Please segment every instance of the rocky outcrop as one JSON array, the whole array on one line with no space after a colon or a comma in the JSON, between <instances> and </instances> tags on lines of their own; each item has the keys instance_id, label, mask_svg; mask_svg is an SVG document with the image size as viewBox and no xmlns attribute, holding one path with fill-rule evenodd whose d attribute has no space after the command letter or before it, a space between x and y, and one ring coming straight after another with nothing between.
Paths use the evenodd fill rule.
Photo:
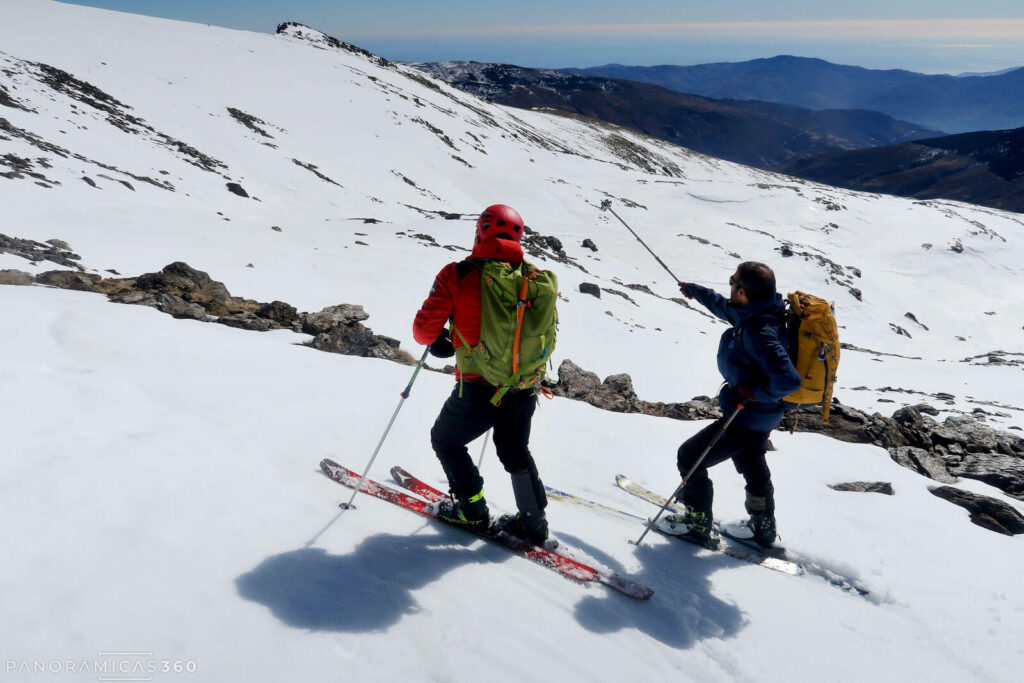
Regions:
<instances>
[{"instance_id":1,"label":"rocky outcrop","mask_svg":"<svg viewBox=\"0 0 1024 683\"><path fill-rule=\"evenodd\" d=\"M23 271L11 269L0 270L0 285L28 286L34 283L35 279L31 274Z\"/></svg>"},{"instance_id":2,"label":"rocky outcrop","mask_svg":"<svg viewBox=\"0 0 1024 683\"><path fill-rule=\"evenodd\" d=\"M1024 516L1009 504L989 497L972 493L948 486L941 487L930 487L929 491L935 495L962 507L969 511L971 521L984 528L1008 535L1014 535L1024 533Z\"/></svg>"},{"instance_id":3,"label":"rocky outcrop","mask_svg":"<svg viewBox=\"0 0 1024 683\"><path fill-rule=\"evenodd\" d=\"M890 419L876 413L870 416L853 408L833 402L831 423L823 425L820 413L811 411L785 417L782 428L819 432L847 442L873 444L887 449L895 462L943 483L953 483L960 477L976 479L987 483L1020 500L1024 500L1024 438L995 430L971 415L950 416L940 423L926 413L938 413L928 405L910 406L898 409Z\"/></svg>"},{"instance_id":4,"label":"rocky outcrop","mask_svg":"<svg viewBox=\"0 0 1024 683\"><path fill-rule=\"evenodd\" d=\"M181 262L174 262L158 272L144 274L135 278L103 278L99 275L70 271L48 271L33 278L37 283L61 288L102 293L114 302L150 306L175 317L214 322L236 328L254 331L284 329L311 335L313 339L307 344L313 348L334 353L388 359L407 364L415 364L415 359L400 349L399 340L376 335L361 323L369 317L361 306L349 304L331 306L315 313L301 313L293 306L282 301L262 302L232 296L224 284L214 280L206 273ZM25 274L29 279L25 284L32 284L32 276Z\"/></svg>"},{"instance_id":5,"label":"rocky outcrop","mask_svg":"<svg viewBox=\"0 0 1024 683\"><path fill-rule=\"evenodd\" d=\"M941 483L954 483L961 477L983 481L1020 500L1024 500L1024 438L995 430L971 416L953 416L940 423L925 413L939 413L928 405L900 408L890 419L877 413L870 415L834 400L829 424L823 424L820 410L787 414L780 429L821 433L846 442L872 444L887 449L895 462ZM684 420L716 419L722 416L716 398L698 397L682 403L655 403L644 401L635 394L629 374L611 375L603 381L595 374L582 369L570 360L564 360L558 370L558 382L550 388L557 395L579 400L615 412L637 412L655 416Z\"/></svg>"},{"instance_id":6,"label":"rocky outcrop","mask_svg":"<svg viewBox=\"0 0 1024 683\"><path fill-rule=\"evenodd\" d=\"M829 488L837 491L852 492L880 493L886 495L894 495L895 492L891 483L887 482L846 482L848 483L828 484Z\"/></svg>"},{"instance_id":7,"label":"rocky outcrop","mask_svg":"<svg viewBox=\"0 0 1024 683\"><path fill-rule=\"evenodd\" d=\"M684 420L713 419L722 416L716 400L705 397L697 397L684 403L654 403L640 400L633 387L630 375L623 373L608 376L603 382L595 373L584 370L567 358L558 367L558 382L549 387L555 395L583 401L600 408L615 412L638 413Z\"/></svg>"},{"instance_id":8,"label":"rocky outcrop","mask_svg":"<svg viewBox=\"0 0 1024 683\"><path fill-rule=\"evenodd\" d=\"M51 239L43 243L32 240L8 236L0 233L0 253L7 253L24 258L34 263L49 261L61 266L81 270L81 266L77 262L81 257L73 252L67 243L58 239Z\"/></svg>"}]
</instances>

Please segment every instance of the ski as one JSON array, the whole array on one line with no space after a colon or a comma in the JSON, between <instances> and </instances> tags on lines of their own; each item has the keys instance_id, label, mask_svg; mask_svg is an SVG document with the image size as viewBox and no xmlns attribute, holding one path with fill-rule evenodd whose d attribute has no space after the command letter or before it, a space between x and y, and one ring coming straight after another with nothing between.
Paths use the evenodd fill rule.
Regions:
<instances>
[{"instance_id":1,"label":"ski","mask_svg":"<svg viewBox=\"0 0 1024 683\"><path fill-rule=\"evenodd\" d=\"M617 574L607 569L593 569L571 554L569 550L560 545L558 551L533 545L503 532L490 531L482 535L487 538L494 536L500 537L499 542L511 548L510 542L519 547L550 553L555 556L587 567L594 572L593 579L635 599L647 600L653 595L653 590L629 578ZM400 485L432 502L437 502L447 497L445 493L415 477L399 466L394 466L390 471L392 476Z\"/></svg>"},{"instance_id":2,"label":"ski","mask_svg":"<svg viewBox=\"0 0 1024 683\"><path fill-rule=\"evenodd\" d=\"M599 571L583 563L549 550L537 547L503 532L494 532L490 530L479 532L463 528L467 532L494 543L569 578L582 582L598 581L632 598L646 600L652 596L654 591L624 577ZM447 523L431 514L429 502L366 478L358 489L362 492L433 519ZM354 489L359 485L360 475L329 459L323 459L320 466L325 475L339 483Z\"/></svg>"},{"instance_id":3,"label":"ski","mask_svg":"<svg viewBox=\"0 0 1024 683\"><path fill-rule=\"evenodd\" d=\"M646 519L640 516L610 506L577 496L573 494L545 485L545 490L549 499L561 501L628 518L646 523Z\"/></svg>"},{"instance_id":4,"label":"ski","mask_svg":"<svg viewBox=\"0 0 1024 683\"><path fill-rule=\"evenodd\" d=\"M724 543L715 548L711 548L683 537L665 534L654 526L652 530L671 538L675 538L713 552L719 552L732 557L752 563L757 564L789 574L798 576L804 573L803 568L797 564L751 551ZM551 495L552 489L548 489L549 497L565 502L609 513L627 517L640 523L646 525L649 519L562 491L557 491L557 495ZM626 478L627 483L633 485L639 491L626 489L632 494L644 497L640 492L646 491ZM669 506L668 510L673 513L676 509Z\"/></svg>"},{"instance_id":5,"label":"ski","mask_svg":"<svg viewBox=\"0 0 1024 683\"><path fill-rule=\"evenodd\" d=\"M783 549L779 548L779 554L768 554L761 547L723 531L719 525L714 524L724 540L717 549L711 548L695 543L699 547L705 548L714 552L721 552L735 558L795 576L810 574L822 577L831 584L845 591L865 596L870 592L853 580L838 573L801 558L797 558ZM666 504L665 498L643 487L620 473L616 478L616 484L625 491L659 507ZM679 510L670 504L665 511L674 513ZM686 538L664 534L687 542ZM652 530L659 531L655 526Z\"/></svg>"}]
</instances>

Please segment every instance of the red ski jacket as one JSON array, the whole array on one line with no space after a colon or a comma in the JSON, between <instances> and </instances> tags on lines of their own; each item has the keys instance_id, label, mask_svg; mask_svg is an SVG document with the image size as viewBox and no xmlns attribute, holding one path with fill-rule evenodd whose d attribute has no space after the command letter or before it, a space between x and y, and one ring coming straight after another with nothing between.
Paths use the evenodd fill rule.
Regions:
<instances>
[{"instance_id":1,"label":"red ski jacket","mask_svg":"<svg viewBox=\"0 0 1024 683\"><path fill-rule=\"evenodd\" d=\"M476 267L459 279L459 263L453 262L445 266L436 277L430 292L415 317L413 324L413 332L416 342L425 345L432 344L442 332L449 320L453 320L456 328L470 346L478 345L480 334L480 277ZM491 258L515 264L523 261L523 251L519 244L511 240L492 238L475 245L469 258ZM464 346L458 334L452 334L452 340L455 347ZM480 376L467 374L466 379ZM456 369L456 379L460 375Z\"/></svg>"}]
</instances>

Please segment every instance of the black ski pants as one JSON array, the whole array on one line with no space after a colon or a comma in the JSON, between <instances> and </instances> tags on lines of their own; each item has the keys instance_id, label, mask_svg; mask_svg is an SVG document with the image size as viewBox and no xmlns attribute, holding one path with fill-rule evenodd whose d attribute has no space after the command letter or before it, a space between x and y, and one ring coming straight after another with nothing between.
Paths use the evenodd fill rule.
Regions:
<instances>
[{"instance_id":1,"label":"black ski pants","mask_svg":"<svg viewBox=\"0 0 1024 683\"><path fill-rule=\"evenodd\" d=\"M707 469L732 458L736 470L745 478L748 512L763 511L765 505L770 513L774 513L773 490L771 474L765 458L770 432L752 430L731 424L694 472L682 492L682 502L700 511L711 513L713 500L713 485ZM687 473L725 423L726 418L722 418L703 429L682 444L678 450L677 464L682 477ZM758 510L751 510L752 499L755 506Z\"/></svg>"},{"instance_id":2,"label":"black ski pants","mask_svg":"<svg viewBox=\"0 0 1024 683\"><path fill-rule=\"evenodd\" d=\"M483 479L468 451L466 445L493 427L493 440L498 458L508 473L530 471L532 481L539 482L536 466L528 447L532 417L536 408L536 393L532 390L509 391L503 397L500 405L496 406L490 402L495 390L490 384L466 381L461 386L457 384L442 408L431 430L431 444L448 478L450 490L456 497L468 497L477 494L483 488ZM546 501L541 488L539 497L542 509Z\"/></svg>"}]
</instances>

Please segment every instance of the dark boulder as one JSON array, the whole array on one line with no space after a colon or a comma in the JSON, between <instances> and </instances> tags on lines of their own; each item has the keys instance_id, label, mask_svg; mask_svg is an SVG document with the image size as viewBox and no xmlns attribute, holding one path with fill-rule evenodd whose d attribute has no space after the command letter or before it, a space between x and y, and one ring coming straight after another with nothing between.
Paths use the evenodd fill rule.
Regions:
<instances>
[{"instance_id":1,"label":"dark boulder","mask_svg":"<svg viewBox=\"0 0 1024 683\"><path fill-rule=\"evenodd\" d=\"M929 491L935 495L962 507L968 510L972 522L987 529L1008 535L1014 535L1024 533L1024 516L1013 507L1005 502L989 497L976 494L948 486L941 487L930 487Z\"/></svg>"}]
</instances>

